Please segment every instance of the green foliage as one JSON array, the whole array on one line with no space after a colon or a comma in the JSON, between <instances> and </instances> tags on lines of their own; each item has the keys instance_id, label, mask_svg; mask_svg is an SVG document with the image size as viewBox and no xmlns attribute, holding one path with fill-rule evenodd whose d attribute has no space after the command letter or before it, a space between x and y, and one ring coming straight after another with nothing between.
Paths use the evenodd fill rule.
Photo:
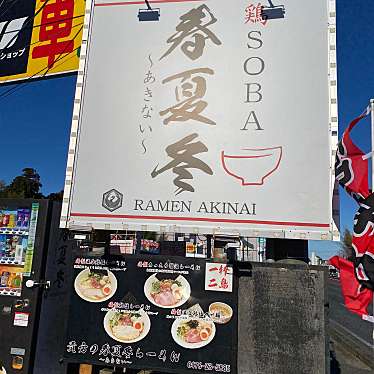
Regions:
<instances>
[{"instance_id":1,"label":"green foliage","mask_svg":"<svg viewBox=\"0 0 374 374\"><path fill-rule=\"evenodd\" d=\"M6 187L6 183L2 180L0 180L0 194L3 192Z\"/></svg>"},{"instance_id":2,"label":"green foliage","mask_svg":"<svg viewBox=\"0 0 374 374\"><path fill-rule=\"evenodd\" d=\"M36 170L32 168L24 168L22 175L16 176L11 183L7 186L5 186L1 192L1 197L10 198L42 198L43 196L39 191L42 186L40 182L40 177Z\"/></svg>"},{"instance_id":3,"label":"green foliage","mask_svg":"<svg viewBox=\"0 0 374 374\"><path fill-rule=\"evenodd\" d=\"M4 181L0 180L0 198L26 198L41 199L46 198L57 201L62 201L63 195L63 191L56 193L52 193L46 197L39 191L42 186L40 180L40 176L34 168L24 168L21 175L15 177L8 186Z\"/></svg>"},{"instance_id":4,"label":"green foliage","mask_svg":"<svg viewBox=\"0 0 374 374\"><path fill-rule=\"evenodd\" d=\"M353 261L355 257L355 253L352 244L352 233L346 228L344 231L341 241L340 246L341 244L341 249L339 253L339 255L347 259L348 260Z\"/></svg>"},{"instance_id":5,"label":"green foliage","mask_svg":"<svg viewBox=\"0 0 374 374\"><path fill-rule=\"evenodd\" d=\"M63 195L64 191L62 189L60 192L56 193L52 193L46 196L46 200L47 199L54 201L62 201L63 199Z\"/></svg>"}]
</instances>

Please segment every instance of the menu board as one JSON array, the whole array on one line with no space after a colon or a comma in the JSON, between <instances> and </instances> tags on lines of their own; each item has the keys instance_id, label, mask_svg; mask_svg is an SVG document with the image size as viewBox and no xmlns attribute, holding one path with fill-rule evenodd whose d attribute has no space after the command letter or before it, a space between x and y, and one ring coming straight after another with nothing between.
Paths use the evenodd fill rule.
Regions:
<instances>
[{"instance_id":1,"label":"menu board","mask_svg":"<svg viewBox=\"0 0 374 374\"><path fill-rule=\"evenodd\" d=\"M68 361L134 368L159 370L163 372L190 373L236 373L237 341L237 288L232 266L225 263L213 263L209 260L178 257L125 255L115 260L108 260L86 256L77 257L74 262L74 278L66 339L65 356Z\"/></svg>"}]
</instances>

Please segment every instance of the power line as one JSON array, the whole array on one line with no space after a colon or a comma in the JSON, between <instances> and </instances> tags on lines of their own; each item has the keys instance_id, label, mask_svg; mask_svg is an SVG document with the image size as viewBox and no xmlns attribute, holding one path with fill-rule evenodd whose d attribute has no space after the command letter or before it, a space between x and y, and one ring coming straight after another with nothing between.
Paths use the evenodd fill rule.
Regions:
<instances>
[{"instance_id":1,"label":"power line","mask_svg":"<svg viewBox=\"0 0 374 374\"><path fill-rule=\"evenodd\" d=\"M11 95L15 92L23 88L28 82L29 84L28 80L33 78L44 70L47 69L47 70L43 75L41 78L45 77L49 70L48 66L43 68L43 69L36 73L32 76L26 81L21 83L15 83L16 85L2 94L0 96L0 100L5 99ZM53 66L55 67L59 66L65 63L76 56L73 55L68 58L67 57L75 52L80 48L78 46L76 49L64 56L59 64ZM67 58L66 60L64 59Z\"/></svg>"},{"instance_id":2,"label":"power line","mask_svg":"<svg viewBox=\"0 0 374 374\"><path fill-rule=\"evenodd\" d=\"M20 0L13 0L12 4L11 4L4 10L5 11L1 13L0 18L2 18L16 3ZM7 0L3 0L1 4L2 7L3 3Z\"/></svg>"},{"instance_id":3,"label":"power line","mask_svg":"<svg viewBox=\"0 0 374 374\"><path fill-rule=\"evenodd\" d=\"M3 5L6 0L2 0L1 4L0 5L0 11Z\"/></svg>"},{"instance_id":4,"label":"power line","mask_svg":"<svg viewBox=\"0 0 374 374\"><path fill-rule=\"evenodd\" d=\"M42 41L38 40L34 42L24 46L25 49L30 47L34 45L42 43ZM10 78L9 78L5 80L0 80L0 87L8 82ZM82 22L73 26L72 25L72 29L73 29L84 24L84 22ZM82 29L83 28L79 29L82 30ZM80 30L78 33L79 34ZM75 40L75 37L74 38Z\"/></svg>"},{"instance_id":5,"label":"power line","mask_svg":"<svg viewBox=\"0 0 374 374\"><path fill-rule=\"evenodd\" d=\"M25 48L26 48L39 43L42 43L43 41L38 40L34 42L29 44L30 45L25 46ZM77 24L73 26L72 25L72 29L73 29L84 24L84 22L82 22Z\"/></svg>"},{"instance_id":6,"label":"power line","mask_svg":"<svg viewBox=\"0 0 374 374\"><path fill-rule=\"evenodd\" d=\"M79 18L84 17L84 14L80 14L75 16L67 18L60 19L60 20L52 22L48 22L42 23L38 25L34 25L30 27L25 27L25 25L23 26L19 32L21 32L27 29L31 28L31 29L47 25L51 25L57 23L62 23L67 21L70 20ZM36 14L32 17L29 20L26 24L27 25L31 19L35 19L35 18L40 12L43 8L50 0L47 0L42 7L40 7ZM14 36L3 49L4 50L8 47L17 36L20 33L18 33L14 35ZM35 44L41 43L41 41L37 41L24 46L26 48L30 47ZM8 82L9 78L5 80L3 80L0 84L0 86ZM73 26L72 25L72 29L78 26L83 25L83 22ZM3 35L9 33L14 33L14 31L8 31L3 33ZM73 41L75 39L77 35L73 37ZM79 35L79 33L82 29L82 27L78 33Z\"/></svg>"},{"instance_id":7,"label":"power line","mask_svg":"<svg viewBox=\"0 0 374 374\"><path fill-rule=\"evenodd\" d=\"M37 27L52 25L56 23L63 23L66 21L67 21L78 18L84 17L84 14L80 14L82 15L79 15L67 18L64 18L57 21L52 22L48 22L36 25L34 25L30 27L22 27L19 31L19 32L29 29L39 28ZM14 30L12 31L6 31L2 34L4 35L9 33L13 33L16 31Z\"/></svg>"},{"instance_id":8,"label":"power line","mask_svg":"<svg viewBox=\"0 0 374 374\"><path fill-rule=\"evenodd\" d=\"M31 19L35 19L35 18L44 8L48 3L51 0L46 0L45 2L34 15L34 16L29 18L23 26L20 31L20 32L26 27L24 26L29 24ZM18 37L18 33L16 33L11 39L8 43L3 49L7 49L11 44L12 46L13 41Z\"/></svg>"},{"instance_id":9,"label":"power line","mask_svg":"<svg viewBox=\"0 0 374 374\"><path fill-rule=\"evenodd\" d=\"M67 44L64 49L60 54L56 60L53 62L55 63L56 62L60 60L66 52ZM72 40L73 41L75 40L78 35L79 35L80 31L82 31L83 27L82 25L80 28L74 36ZM49 66L46 72L43 76L44 78L51 68L54 67L54 64L53 65ZM80 47L79 45L76 49L69 53L69 54L79 49Z\"/></svg>"},{"instance_id":10,"label":"power line","mask_svg":"<svg viewBox=\"0 0 374 374\"><path fill-rule=\"evenodd\" d=\"M38 40L25 46L25 48L26 48L39 43L43 43L43 41ZM84 22L82 22L77 24L73 26L72 25L72 29L73 29L84 24Z\"/></svg>"},{"instance_id":11,"label":"power line","mask_svg":"<svg viewBox=\"0 0 374 374\"><path fill-rule=\"evenodd\" d=\"M35 73L24 82L19 85L22 87L26 84L33 78L37 75L44 71L46 69L47 69L43 76L41 77L45 77L48 72L56 65L54 63L52 67L52 65L50 66L48 65L39 71ZM63 55L65 52L67 47L66 45L63 51L62 51L54 62L56 62L66 57L70 54L78 50L81 47L78 47L71 52L64 56ZM8 95L6 94L10 91L13 91L17 89L17 86L11 88L4 93L0 95L0 99L1 98L6 95L7 97ZM72 40L74 41L75 39L83 28L83 26L81 26L81 27L75 35ZM60 64L55 66L58 66L62 64Z\"/></svg>"},{"instance_id":12,"label":"power line","mask_svg":"<svg viewBox=\"0 0 374 374\"><path fill-rule=\"evenodd\" d=\"M45 77L48 72L51 68L45 67L44 68L32 75L27 81L20 83L16 84L15 86L6 91L2 94L0 96L0 100L4 99L25 86L29 81L30 80L40 73L46 69L48 70L41 77L41 78ZM67 59L65 60L64 59L79 49L79 47L76 48L76 49L64 56L61 60L64 60L64 61L59 62L61 63L53 66L56 67L61 65L65 63L69 60L76 56L71 56Z\"/></svg>"},{"instance_id":13,"label":"power line","mask_svg":"<svg viewBox=\"0 0 374 374\"><path fill-rule=\"evenodd\" d=\"M16 91L22 88L33 78L41 73L46 69L47 69L45 73L41 77L45 77L52 68L55 67L60 66L61 64L66 62L68 60L66 60L57 65L54 64L50 66L48 65L28 78L25 82L17 84L16 86L12 87L0 95L0 99L4 99L9 96ZM80 47L80 46L64 56L63 56L66 50L67 46L66 46L63 51L59 54L58 58L54 61L55 63L59 61L64 59L72 53L76 52ZM82 25L72 40L75 40L78 35L83 28L83 26ZM68 59L70 59L74 56L72 56Z\"/></svg>"},{"instance_id":14,"label":"power line","mask_svg":"<svg viewBox=\"0 0 374 374\"><path fill-rule=\"evenodd\" d=\"M42 43L42 41L38 40L25 46L23 47L27 48L32 46L38 44ZM9 81L10 77L9 77L5 80L0 80L0 88L3 85L7 84ZM73 29L84 24L84 22L82 22L73 26L72 25L72 29ZM45 69L44 67L43 70Z\"/></svg>"}]
</instances>

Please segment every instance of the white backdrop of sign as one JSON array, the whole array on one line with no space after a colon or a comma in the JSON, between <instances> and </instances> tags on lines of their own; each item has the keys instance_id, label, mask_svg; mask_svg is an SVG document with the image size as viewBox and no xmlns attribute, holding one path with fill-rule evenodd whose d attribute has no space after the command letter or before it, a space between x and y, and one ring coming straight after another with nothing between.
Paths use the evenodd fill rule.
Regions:
<instances>
[{"instance_id":1,"label":"white backdrop of sign","mask_svg":"<svg viewBox=\"0 0 374 374\"><path fill-rule=\"evenodd\" d=\"M87 2L86 28L78 77L61 225L68 228L134 229L139 230L237 234L255 236L330 239L332 235L332 137L337 129L336 100L332 96L336 82L335 45L333 1L317 0L301 3L297 0L282 0L282 6L271 8L267 1L219 0L168 0L152 3L158 21L138 21L139 9L147 9L142 1L110 1L98 0L94 3ZM281 18L262 17L261 6L267 7Z\"/></svg>"}]
</instances>

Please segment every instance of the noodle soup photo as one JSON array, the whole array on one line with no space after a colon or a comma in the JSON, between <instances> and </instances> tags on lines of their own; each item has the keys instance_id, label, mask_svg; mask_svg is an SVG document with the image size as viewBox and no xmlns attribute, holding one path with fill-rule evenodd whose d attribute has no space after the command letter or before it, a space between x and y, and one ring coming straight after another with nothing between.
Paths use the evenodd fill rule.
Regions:
<instances>
[{"instance_id":1,"label":"noodle soup photo","mask_svg":"<svg viewBox=\"0 0 374 374\"><path fill-rule=\"evenodd\" d=\"M171 331L172 336L175 342L184 348L193 349L201 348L209 344L213 339L215 335L216 329L214 323L210 319L194 318L189 317L185 318L182 317L175 320L172 326Z\"/></svg>"},{"instance_id":2,"label":"noodle soup photo","mask_svg":"<svg viewBox=\"0 0 374 374\"><path fill-rule=\"evenodd\" d=\"M172 275L167 275L165 278L160 276L159 274L154 274L147 279L144 286L144 291L145 295L150 302L157 306L161 308L171 308L178 307L184 304L189 298L191 294L191 289L189 284L185 277L180 275L174 279L172 279Z\"/></svg>"},{"instance_id":3,"label":"noodle soup photo","mask_svg":"<svg viewBox=\"0 0 374 374\"><path fill-rule=\"evenodd\" d=\"M104 271L98 271L87 269L83 269L77 276L74 283L74 287L76 292L80 297L86 301L91 302L102 302L107 300L112 297L115 293L117 288L117 280L112 272L108 270Z\"/></svg>"},{"instance_id":4,"label":"noodle soup photo","mask_svg":"<svg viewBox=\"0 0 374 374\"><path fill-rule=\"evenodd\" d=\"M133 311L121 311L113 309L107 312L104 319L104 328L107 334L114 340L124 343L132 343L137 342L145 338L150 330L150 320L147 314L143 310Z\"/></svg>"},{"instance_id":5,"label":"noodle soup photo","mask_svg":"<svg viewBox=\"0 0 374 374\"><path fill-rule=\"evenodd\" d=\"M209 305L209 314L212 320L216 323L220 324L224 324L228 323L231 319L233 315L233 311L231 307L228 304L220 302L215 302Z\"/></svg>"}]
</instances>

